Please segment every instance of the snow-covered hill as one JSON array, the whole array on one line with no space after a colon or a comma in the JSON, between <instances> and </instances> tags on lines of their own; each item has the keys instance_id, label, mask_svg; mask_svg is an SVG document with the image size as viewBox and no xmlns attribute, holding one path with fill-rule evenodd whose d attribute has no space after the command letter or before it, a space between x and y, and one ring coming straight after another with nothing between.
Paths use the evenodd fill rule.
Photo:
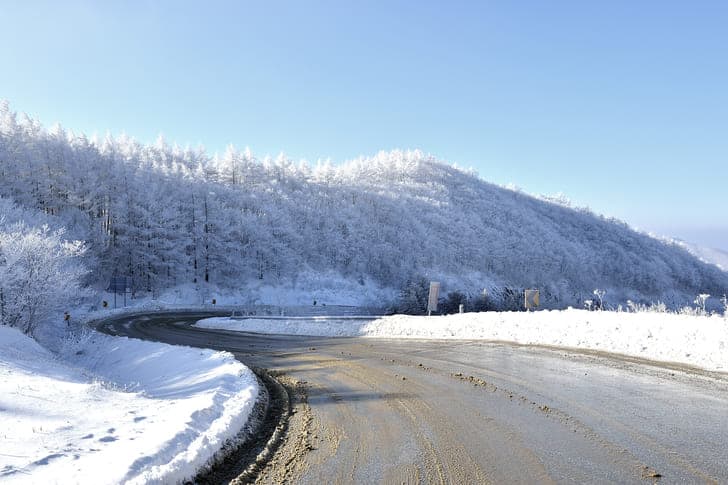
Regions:
<instances>
[{"instance_id":1,"label":"snow-covered hill","mask_svg":"<svg viewBox=\"0 0 728 485\"><path fill-rule=\"evenodd\" d=\"M55 127L49 132L33 120L18 116L5 105L0 106L0 194L24 207L39 210L67 229L67 237L86 241L85 263L90 271L86 283L99 288L107 286L111 275L130 275L135 292L158 292L181 285L242 289L251 284L295 287L301 274L337 274L346 281L392 289L393 295L410 281L442 280L445 292L461 290L475 295L487 287L493 304L509 308L526 287L540 288L543 305L554 308L582 304L596 288L605 289L609 305L631 300L662 301L673 307L689 304L698 293L723 294L728 290L728 274L698 260L683 248L635 232L624 223L485 182L476 175L450 166L418 151L382 153L340 165L295 163L285 158L257 160L249 151L228 150L223 156L209 157L202 151L165 145L164 141L145 146L125 137L90 140Z\"/></svg>"}]
</instances>

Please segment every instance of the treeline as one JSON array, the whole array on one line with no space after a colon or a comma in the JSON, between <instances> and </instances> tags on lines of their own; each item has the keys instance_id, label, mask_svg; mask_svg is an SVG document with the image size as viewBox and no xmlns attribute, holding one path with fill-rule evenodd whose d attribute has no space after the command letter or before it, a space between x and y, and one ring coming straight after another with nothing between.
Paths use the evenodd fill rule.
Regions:
<instances>
[{"instance_id":1,"label":"treeline","mask_svg":"<svg viewBox=\"0 0 728 485\"><path fill-rule=\"evenodd\" d=\"M23 207L39 211L67 229L65 237L85 241L86 286L104 289L112 276L130 276L134 292L157 292L186 283L240 289L253 280L271 282L293 281L301 271L335 271L351 281L373 280L383 287L401 289L414 279L440 280L445 288L473 296L488 288L492 295L505 294L504 288L539 288L546 307L580 305L597 288L604 288L614 300L661 301L681 307L700 293L722 294L728 287L728 274L702 263L680 248L637 233L624 224L483 182L476 175L444 164L417 151L384 153L339 165L297 163L284 157L258 159L247 150L228 149L223 155L210 157L202 150L168 145L162 140L147 146L125 136L90 139L55 126L48 131L35 120L13 113L6 103L0 105L0 195Z\"/></svg>"}]
</instances>

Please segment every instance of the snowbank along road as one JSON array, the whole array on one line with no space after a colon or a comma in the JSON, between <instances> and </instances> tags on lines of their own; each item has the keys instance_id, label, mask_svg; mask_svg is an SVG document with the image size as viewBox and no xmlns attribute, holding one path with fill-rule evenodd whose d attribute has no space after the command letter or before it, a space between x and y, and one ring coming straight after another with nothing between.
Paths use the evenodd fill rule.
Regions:
<instances>
[{"instance_id":1,"label":"snowbank along road","mask_svg":"<svg viewBox=\"0 0 728 485\"><path fill-rule=\"evenodd\" d=\"M98 329L109 333L178 344L228 350L250 367L265 368L287 386L292 400L285 440L254 478L261 483L512 483L587 482L638 483L653 482L726 483L728 472L728 376L675 367L665 367L591 354L472 341L442 341L299 337L242 333L191 327L200 315L170 313L120 318L103 323Z\"/></svg>"}]
</instances>

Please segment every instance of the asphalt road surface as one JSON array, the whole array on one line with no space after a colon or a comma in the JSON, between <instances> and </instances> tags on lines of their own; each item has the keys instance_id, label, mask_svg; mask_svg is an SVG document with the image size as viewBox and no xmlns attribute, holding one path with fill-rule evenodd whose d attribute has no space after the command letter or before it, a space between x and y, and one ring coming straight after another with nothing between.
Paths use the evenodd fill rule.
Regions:
<instances>
[{"instance_id":1,"label":"asphalt road surface","mask_svg":"<svg viewBox=\"0 0 728 485\"><path fill-rule=\"evenodd\" d=\"M228 350L249 366L267 369L296 393L285 440L256 478L262 483L570 483L728 483L728 376L596 354L472 341L443 341L300 337L243 333L200 329L190 326L201 315L165 314L121 318L101 324L101 331L164 342Z\"/></svg>"}]
</instances>

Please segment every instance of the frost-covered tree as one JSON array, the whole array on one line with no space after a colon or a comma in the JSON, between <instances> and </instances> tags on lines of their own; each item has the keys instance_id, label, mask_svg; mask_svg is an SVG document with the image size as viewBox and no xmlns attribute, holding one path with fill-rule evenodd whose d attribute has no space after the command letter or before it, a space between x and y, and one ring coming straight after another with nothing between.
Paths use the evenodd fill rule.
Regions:
<instances>
[{"instance_id":1,"label":"frost-covered tree","mask_svg":"<svg viewBox=\"0 0 728 485\"><path fill-rule=\"evenodd\" d=\"M699 294L694 301L700 314L705 314L705 310L706 302L710 296L709 294Z\"/></svg>"},{"instance_id":2,"label":"frost-covered tree","mask_svg":"<svg viewBox=\"0 0 728 485\"><path fill-rule=\"evenodd\" d=\"M418 151L383 152L339 165L296 163L284 157L258 159L248 150L229 149L221 156L209 157L202 148L181 148L161 140L147 146L124 135L90 138L55 127L47 131L36 121L12 112L6 102L0 105L0 196L9 197L25 209L45 214L53 227L66 227L66 238L86 241L85 263L91 270L82 282L98 289L106 288L112 275L132 277L134 293L155 292L185 284L240 288L252 281L274 284L294 281L301 272L339 273L342 278L373 281L384 287L401 288L423 273L444 283L445 287L471 293L489 288L488 307L513 308L517 288L540 288L544 307L582 306L596 287L609 292L611 303L665 301L672 309L686 305L699 293L722 294L728 285L728 275L719 269L702 263L678 246L637 233L624 224L554 200L546 200L487 183L470 172L457 169Z\"/></svg>"},{"instance_id":3,"label":"frost-covered tree","mask_svg":"<svg viewBox=\"0 0 728 485\"><path fill-rule=\"evenodd\" d=\"M464 305L464 308L469 311L468 304L468 300L467 296L463 292L457 291L453 291L448 293L441 303L441 313L445 314L449 314L458 313L460 305Z\"/></svg>"},{"instance_id":4,"label":"frost-covered tree","mask_svg":"<svg viewBox=\"0 0 728 485\"><path fill-rule=\"evenodd\" d=\"M69 241L64 238L64 229L52 230L46 225L38 227L29 226L26 222L10 222L10 219L34 220L34 215L16 208L8 200L0 199L0 213L6 217L0 219L0 323L18 328L27 334L33 334L39 324L43 323L60 305L78 297L80 283L85 271L79 260L85 249L81 241Z\"/></svg>"},{"instance_id":5,"label":"frost-covered tree","mask_svg":"<svg viewBox=\"0 0 728 485\"><path fill-rule=\"evenodd\" d=\"M428 280L420 275L407 281L401 290L398 305L396 311L400 313L416 315L423 315L427 310L428 298L430 285Z\"/></svg>"}]
</instances>

